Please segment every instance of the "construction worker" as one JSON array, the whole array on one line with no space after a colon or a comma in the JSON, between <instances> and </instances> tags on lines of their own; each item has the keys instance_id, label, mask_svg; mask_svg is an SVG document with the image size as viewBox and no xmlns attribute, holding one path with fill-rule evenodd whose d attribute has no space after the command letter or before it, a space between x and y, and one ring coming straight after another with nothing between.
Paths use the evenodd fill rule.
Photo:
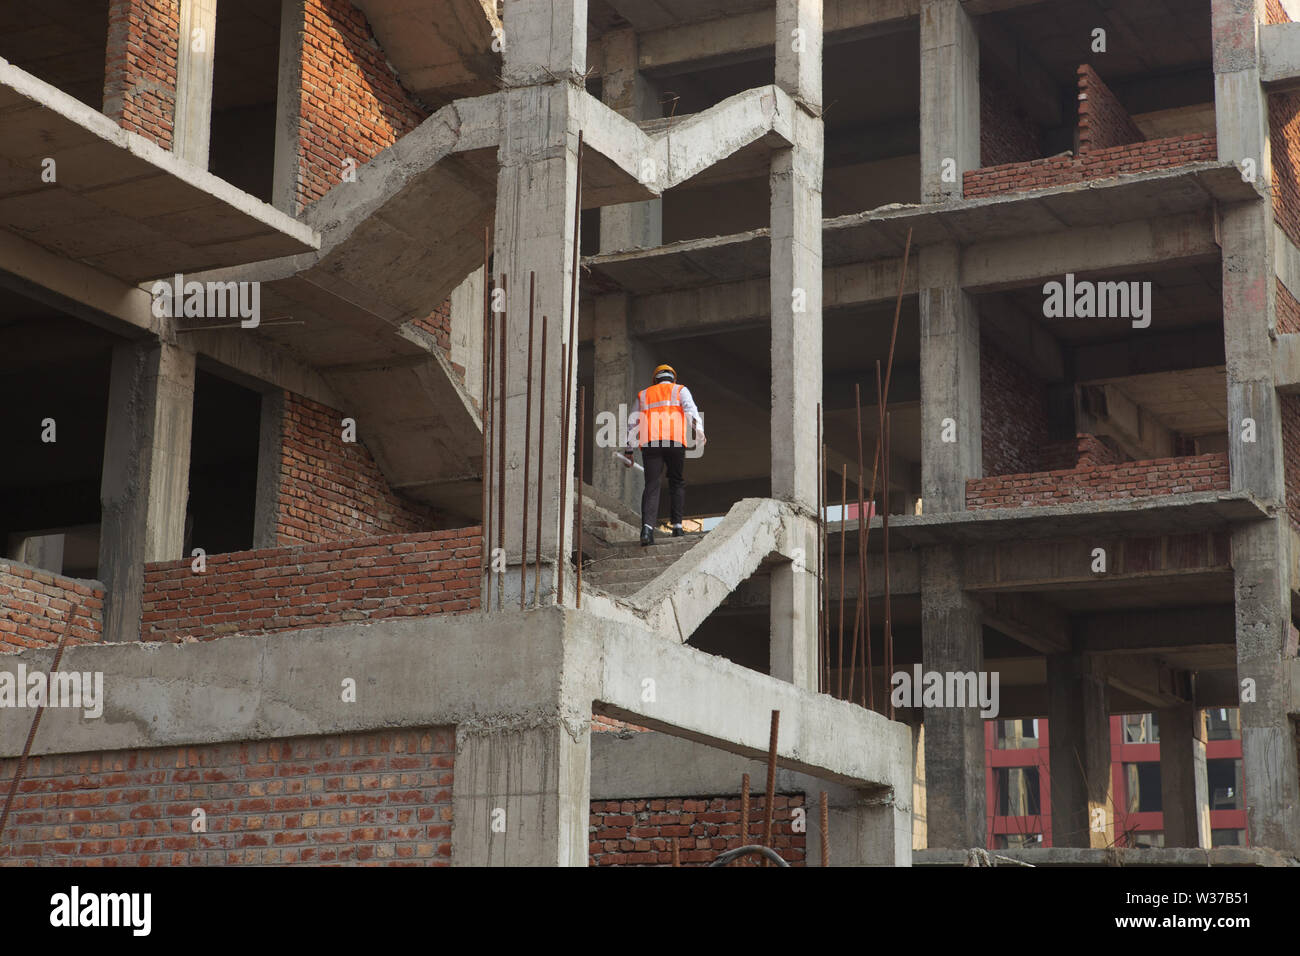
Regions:
<instances>
[{"instance_id":1,"label":"construction worker","mask_svg":"<svg viewBox=\"0 0 1300 956\"><path fill-rule=\"evenodd\" d=\"M638 393L634 414L629 417L625 465L631 468L634 449L640 446L644 466L645 484L642 500L642 526L640 540L642 546L653 544L658 511L661 477L666 467L668 475L673 538L682 536L685 484L683 473L686 448L687 421L693 426L698 442L702 445L706 440L701 416L688 389L676 383L676 372L670 365L657 366L653 374L654 384Z\"/></svg>"}]
</instances>

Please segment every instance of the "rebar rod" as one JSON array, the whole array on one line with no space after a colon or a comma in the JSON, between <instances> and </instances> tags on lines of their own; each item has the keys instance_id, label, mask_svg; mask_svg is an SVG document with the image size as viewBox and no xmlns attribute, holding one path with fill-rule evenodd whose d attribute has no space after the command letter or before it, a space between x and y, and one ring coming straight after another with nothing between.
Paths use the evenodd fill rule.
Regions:
<instances>
[{"instance_id":1,"label":"rebar rod","mask_svg":"<svg viewBox=\"0 0 1300 956\"><path fill-rule=\"evenodd\" d=\"M484 601L483 597L489 590L490 563L487 559L491 546L491 494L490 476L492 472L490 428L491 412L490 407L491 391L490 386L492 343L492 325L490 316L491 282L489 270L490 258L490 228L485 225L484 234L483 296L483 328L480 401L480 412L482 439L481 465L482 475L481 545L480 552L480 610L486 614L490 609L490 601Z\"/></svg>"},{"instance_id":2,"label":"rebar rod","mask_svg":"<svg viewBox=\"0 0 1300 956\"><path fill-rule=\"evenodd\" d=\"M856 418L858 461L859 470L856 482L857 490L858 541L857 546L858 568L858 583L852 649L850 657L848 699L853 702L857 663L858 649L862 616L863 590L862 585L863 569L865 560L863 526L864 522L863 493L864 473L860 389L859 384L854 383Z\"/></svg>"},{"instance_id":3,"label":"rebar rod","mask_svg":"<svg viewBox=\"0 0 1300 956\"><path fill-rule=\"evenodd\" d=\"M576 535L577 564L576 577L576 607L580 609L582 597L583 546L582 537L583 524L582 485L585 449L584 434L585 410L585 386L579 386L578 395L577 445L578 465L575 502L577 530Z\"/></svg>"},{"instance_id":4,"label":"rebar rod","mask_svg":"<svg viewBox=\"0 0 1300 956\"><path fill-rule=\"evenodd\" d=\"M500 322L500 348L499 359L500 401L497 430L499 439L498 468L498 487L497 548L504 554L505 499L506 483L506 453L507 393L508 383L506 375L507 369L507 329L508 307L507 276L504 272L501 277L501 285L503 305ZM500 610L504 608L504 573L497 580L498 599L497 605Z\"/></svg>"},{"instance_id":5,"label":"rebar rod","mask_svg":"<svg viewBox=\"0 0 1300 956\"><path fill-rule=\"evenodd\" d=\"M564 541L568 529L566 519L567 514L570 440L571 399L576 357L576 311L579 262L579 248L584 132L579 130L576 163L576 191L573 227L573 244L568 337L563 346L562 441L562 463L560 473L559 520L559 539L557 543L556 584L556 604L563 602L563 569L567 556L564 552Z\"/></svg>"},{"instance_id":6,"label":"rebar rod","mask_svg":"<svg viewBox=\"0 0 1300 956\"><path fill-rule=\"evenodd\" d=\"M884 475L882 485L883 508L882 525L883 530L884 582L884 635L885 671L888 678L893 672L893 648L891 594L890 585L889 506L891 417L890 413L886 412L885 417L883 453L883 471ZM889 718L894 719L894 707L892 694L889 705Z\"/></svg>"},{"instance_id":7,"label":"rebar rod","mask_svg":"<svg viewBox=\"0 0 1300 956\"><path fill-rule=\"evenodd\" d=\"M750 794L751 780L749 774L745 772L742 776L741 795L741 810L740 814L741 824L741 834L739 846L744 846L748 844L750 833Z\"/></svg>"},{"instance_id":8,"label":"rebar rod","mask_svg":"<svg viewBox=\"0 0 1300 956\"><path fill-rule=\"evenodd\" d=\"M822 458L822 406L820 401L817 406L817 493L817 596L818 676L818 691L825 692L825 671L826 665L825 616L823 604L823 596L825 567L823 558L824 504L822 497L824 482L824 476Z\"/></svg>"},{"instance_id":9,"label":"rebar rod","mask_svg":"<svg viewBox=\"0 0 1300 956\"><path fill-rule=\"evenodd\" d=\"M770 737L767 770L764 832L763 846L771 848L773 844L773 807L775 795L775 779L780 710L772 710L771 714Z\"/></svg>"},{"instance_id":10,"label":"rebar rod","mask_svg":"<svg viewBox=\"0 0 1300 956\"><path fill-rule=\"evenodd\" d=\"M524 468L523 472L520 580L520 610L526 609L526 595L528 544L527 540L528 524L529 492L531 445L533 354L534 336L535 273L530 271L529 285L528 336L525 410L525 440L523 448Z\"/></svg>"},{"instance_id":11,"label":"rebar rod","mask_svg":"<svg viewBox=\"0 0 1300 956\"><path fill-rule=\"evenodd\" d=\"M538 475L536 529L536 549L534 567L534 606L541 606L540 580L542 551L542 523L545 449L545 414L548 320L547 316L543 314L540 350L540 375L538 425Z\"/></svg>"},{"instance_id":12,"label":"rebar rod","mask_svg":"<svg viewBox=\"0 0 1300 956\"><path fill-rule=\"evenodd\" d=\"M839 596L837 654L836 696L843 699L844 628L844 586L846 555L846 517L847 495L847 465L841 468L842 480L840 533L840 569L838 586Z\"/></svg>"},{"instance_id":13,"label":"rebar rod","mask_svg":"<svg viewBox=\"0 0 1300 956\"><path fill-rule=\"evenodd\" d=\"M828 829L828 795L826 791L820 791L820 829L821 851L821 867L829 866L830 855Z\"/></svg>"}]
</instances>

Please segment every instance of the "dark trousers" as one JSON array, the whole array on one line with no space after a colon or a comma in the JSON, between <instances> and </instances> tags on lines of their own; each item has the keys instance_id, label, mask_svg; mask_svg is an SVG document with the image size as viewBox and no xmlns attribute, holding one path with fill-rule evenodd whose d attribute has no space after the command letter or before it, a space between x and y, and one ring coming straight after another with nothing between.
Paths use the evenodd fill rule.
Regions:
<instances>
[{"instance_id":1,"label":"dark trousers","mask_svg":"<svg viewBox=\"0 0 1300 956\"><path fill-rule=\"evenodd\" d=\"M683 519L685 490L683 472L686 448L676 444L663 447L642 446L641 450L645 472L645 486L642 499L642 525L656 526L657 522L662 474L667 467L671 518L674 525L681 524Z\"/></svg>"}]
</instances>

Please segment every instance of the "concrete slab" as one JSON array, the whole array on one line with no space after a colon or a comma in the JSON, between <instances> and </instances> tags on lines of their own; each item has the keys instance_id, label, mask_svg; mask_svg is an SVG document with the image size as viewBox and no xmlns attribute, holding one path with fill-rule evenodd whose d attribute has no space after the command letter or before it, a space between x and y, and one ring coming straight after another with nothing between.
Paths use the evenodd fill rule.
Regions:
<instances>
[{"instance_id":1,"label":"concrete slab","mask_svg":"<svg viewBox=\"0 0 1300 956\"><path fill-rule=\"evenodd\" d=\"M318 232L137 135L121 128L109 118L5 61L0 64L0 226L53 252L133 284L174 274L226 267L305 252L320 247ZM43 182L44 160L54 159L55 182Z\"/></svg>"}]
</instances>

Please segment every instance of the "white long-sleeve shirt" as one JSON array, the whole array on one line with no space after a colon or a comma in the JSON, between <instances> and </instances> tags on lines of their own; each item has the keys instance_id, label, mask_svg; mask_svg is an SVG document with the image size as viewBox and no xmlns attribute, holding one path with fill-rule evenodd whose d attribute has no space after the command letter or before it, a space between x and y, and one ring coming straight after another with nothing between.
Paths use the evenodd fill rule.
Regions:
<instances>
[{"instance_id":1,"label":"white long-sleeve shirt","mask_svg":"<svg viewBox=\"0 0 1300 956\"><path fill-rule=\"evenodd\" d=\"M702 417L688 388L682 385L679 392L679 397L686 420L694 425L696 432L703 433L704 429ZM641 415L646 411L642 398L642 393L638 391L636 406L629 418L627 435L625 447L634 448L639 447L639 423Z\"/></svg>"}]
</instances>

